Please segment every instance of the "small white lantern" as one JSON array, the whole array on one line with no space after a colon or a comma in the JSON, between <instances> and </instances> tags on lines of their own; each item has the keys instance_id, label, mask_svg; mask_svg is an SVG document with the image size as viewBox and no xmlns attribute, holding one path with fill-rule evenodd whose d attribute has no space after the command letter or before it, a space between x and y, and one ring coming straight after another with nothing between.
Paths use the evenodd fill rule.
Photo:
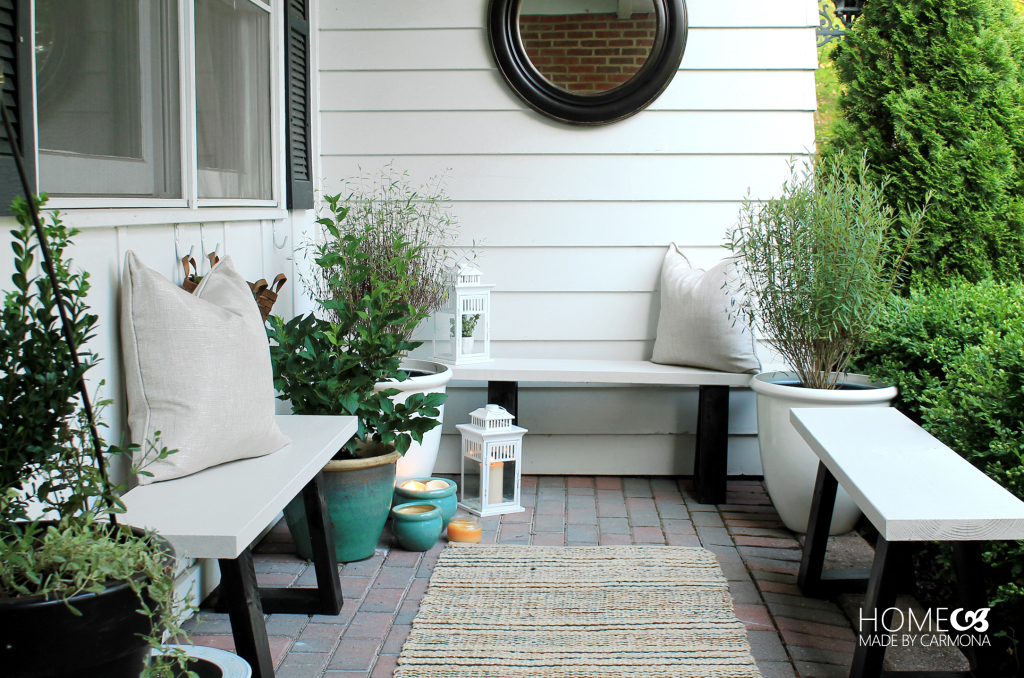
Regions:
<instances>
[{"instance_id":1,"label":"small white lantern","mask_svg":"<svg viewBox=\"0 0 1024 678\"><path fill-rule=\"evenodd\" d=\"M462 470L459 506L477 515L482 516L521 512L525 510L520 504L521 490L521 463L522 439L527 430L512 424L514 416L498 405L489 404L470 413L471 423L456 425L462 436Z\"/></svg>"},{"instance_id":2,"label":"small white lantern","mask_svg":"<svg viewBox=\"0 0 1024 678\"><path fill-rule=\"evenodd\" d=\"M446 304L434 314L434 359L440 362L457 365L491 361L490 354L490 292L493 285L482 285L482 273L474 267L468 265L460 270L451 283Z\"/></svg>"}]
</instances>

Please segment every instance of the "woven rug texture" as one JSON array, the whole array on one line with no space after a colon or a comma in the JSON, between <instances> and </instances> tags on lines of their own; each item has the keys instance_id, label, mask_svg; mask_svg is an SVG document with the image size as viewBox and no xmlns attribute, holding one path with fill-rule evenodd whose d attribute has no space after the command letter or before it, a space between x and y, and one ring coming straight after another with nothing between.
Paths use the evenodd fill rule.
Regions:
<instances>
[{"instance_id":1,"label":"woven rug texture","mask_svg":"<svg viewBox=\"0 0 1024 678\"><path fill-rule=\"evenodd\" d=\"M727 583L712 553L700 548L653 546L557 547L452 544L442 552L400 657L394 678L506 678L612 678L627 677L760 678L743 626L734 615Z\"/></svg>"}]
</instances>

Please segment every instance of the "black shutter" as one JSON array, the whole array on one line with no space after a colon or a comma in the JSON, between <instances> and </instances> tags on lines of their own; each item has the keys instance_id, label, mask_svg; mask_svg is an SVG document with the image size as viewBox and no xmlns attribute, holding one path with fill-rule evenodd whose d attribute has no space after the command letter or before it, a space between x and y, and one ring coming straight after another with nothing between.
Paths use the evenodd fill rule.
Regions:
<instances>
[{"instance_id":1,"label":"black shutter","mask_svg":"<svg viewBox=\"0 0 1024 678\"><path fill-rule=\"evenodd\" d=\"M312 149L310 115L310 97L308 0L288 0L285 24L286 120L286 134L288 154L288 185L287 208L296 210L313 208Z\"/></svg>"},{"instance_id":2,"label":"black shutter","mask_svg":"<svg viewBox=\"0 0 1024 678\"><path fill-rule=\"evenodd\" d=\"M2 93L13 123L17 145L24 159L26 170L35 191L34 107L31 86L31 47L33 42L30 30L30 0L0 0L0 62L3 78ZM5 127L0 120L0 214L9 215L12 199L17 195L24 195Z\"/></svg>"}]
</instances>

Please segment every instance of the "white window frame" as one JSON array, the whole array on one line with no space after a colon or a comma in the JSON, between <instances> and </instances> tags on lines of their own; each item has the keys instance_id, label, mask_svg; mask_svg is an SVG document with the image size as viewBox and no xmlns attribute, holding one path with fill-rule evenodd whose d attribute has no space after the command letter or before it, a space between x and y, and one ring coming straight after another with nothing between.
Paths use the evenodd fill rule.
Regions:
<instances>
[{"instance_id":1,"label":"white window frame","mask_svg":"<svg viewBox=\"0 0 1024 678\"><path fill-rule=\"evenodd\" d=\"M103 225L107 226L271 219L280 219L289 216L283 204L286 191L284 129L285 108L284 37L283 23L286 0L244 0L269 13L270 17L271 110L270 123L272 163L272 200L234 199L199 199L198 194L198 156L196 120L195 45L195 20L194 3L190 0L178 0L179 18L179 86L182 198L108 197L51 197L46 207L64 210L75 210L76 226ZM35 83L35 49L32 64L33 92L38 92ZM32 0L32 35L35 36L35 1ZM43 192L47 188L39 183L37 146L36 184ZM38 117L34 122L38 139Z\"/></svg>"}]
</instances>

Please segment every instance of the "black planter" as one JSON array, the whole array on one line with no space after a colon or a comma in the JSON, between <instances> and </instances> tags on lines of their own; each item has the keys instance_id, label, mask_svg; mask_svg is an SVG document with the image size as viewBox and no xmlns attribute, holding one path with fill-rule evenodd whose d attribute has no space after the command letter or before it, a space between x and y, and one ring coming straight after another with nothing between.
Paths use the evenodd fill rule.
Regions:
<instances>
[{"instance_id":1,"label":"black planter","mask_svg":"<svg viewBox=\"0 0 1024 678\"><path fill-rule=\"evenodd\" d=\"M81 615L75 615L64 600L45 600L39 596L0 599L0 674L6 678L138 678L150 653L150 647L143 637L150 634L150 618L139 611L142 602L126 580L109 584L101 593L84 593L67 600ZM133 528L138 536L144 533Z\"/></svg>"}]
</instances>

